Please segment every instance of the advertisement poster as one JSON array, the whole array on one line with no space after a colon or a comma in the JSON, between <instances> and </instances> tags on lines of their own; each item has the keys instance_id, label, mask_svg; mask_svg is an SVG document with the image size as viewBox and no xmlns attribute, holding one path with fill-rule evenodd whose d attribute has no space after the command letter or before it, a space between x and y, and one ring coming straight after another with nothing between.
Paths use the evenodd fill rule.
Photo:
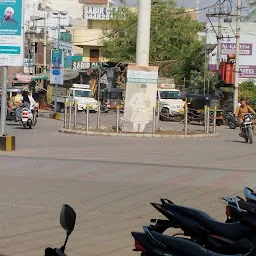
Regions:
<instances>
[{"instance_id":1,"label":"advertisement poster","mask_svg":"<svg viewBox=\"0 0 256 256\"><path fill-rule=\"evenodd\" d=\"M63 85L64 79L64 54L62 49L56 50L55 49L51 51L51 62L50 79L50 83L53 84Z\"/></svg>"},{"instance_id":2,"label":"advertisement poster","mask_svg":"<svg viewBox=\"0 0 256 256\"><path fill-rule=\"evenodd\" d=\"M129 65L127 73L127 79L125 99L125 103L124 116L122 122L122 131L128 132L141 133L146 132L144 133L152 132L153 118L153 109L156 105L157 86L158 80L158 67L153 66L149 67L135 66Z\"/></svg>"},{"instance_id":3,"label":"advertisement poster","mask_svg":"<svg viewBox=\"0 0 256 256\"><path fill-rule=\"evenodd\" d=\"M23 38L23 0L0 0L0 66L23 66L24 39Z\"/></svg>"},{"instance_id":4,"label":"advertisement poster","mask_svg":"<svg viewBox=\"0 0 256 256\"><path fill-rule=\"evenodd\" d=\"M114 18L114 15L118 15L119 17L122 13L122 9L121 8L113 7L107 7L89 6L84 6L83 17L84 19L93 20L110 20Z\"/></svg>"},{"instance_id":5,"label":"advertisement poster","mask_svg":"<svg viewBox=\"0 0 256 256\"><path fill-rule=\"evenodd\" d=\"M24 73L27 74L33 74L34 64L33 59L24 58Z\"/></svg>"},{"instance_id":6,"label":"advertisement poster","mask_svg":"<svg viewBox=\"0 0 256 256\"><path fill-rule=\"evenodd\" d=\"M222 55L235 54L236 54L236 43L222 43L221 47L222 49ZM252 56L253 48L253 44L249 43L241 43L240 46L240 55L243 55Z\"/></svg>"}]
</instances>

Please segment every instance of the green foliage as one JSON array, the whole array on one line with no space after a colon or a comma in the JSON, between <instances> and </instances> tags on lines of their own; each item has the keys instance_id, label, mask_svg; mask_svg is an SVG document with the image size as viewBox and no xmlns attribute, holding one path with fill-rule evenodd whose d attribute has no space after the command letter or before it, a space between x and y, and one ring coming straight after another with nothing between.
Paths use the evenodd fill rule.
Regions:
<instances>
[{"instance_id":1,"label":"green foliage","mask_svg":"<svg viewBox=\"0 0 256 256\"><path fill-rule=\"evenodd\" d=\"M216 81L216 77L215 73L207 71L204 79L204 72L192 71L191 73L191 77L189 83L190 84L186 86L189 87L190 91L200 93L202 93L203 95L204 91L207 95L208 93L210 94L214 93L214 90Z\"/></svg>"},{"instance_id":2,"label":"green foliage","mask_svg":"<svg viewBox=\"0 0 256 256\"><path fill-rule=\"evenodd\" d=\"M245 81L239 85L239 96L240 98L243 97L249 100L256 100L256 85L254 80L247 80L249 81Z\"/></svg>"},{"instance_id":3,"label":"green foliage","mask_svg":"<svg viewBox=\"0 0 256 256\"><path fill-rule=\"evenodd\" d=\"M247 0L247 2L246 0L249 12L245 18L247 19L245 20L248 20L255 21L256 13L256 1L254 0Z\"/></svg>"},{"instance_id":4,"label":"green foliage","mask_svg":"<svg viewBox=\"0 0 256 256\"><path fill-rule=\"evenodd\" d=\"M193 70L199 72L203 69L204 57L202 53L203 46L203 42L197 39L197 33L202 30L202 26L200 22L191 19L190 14L185 14L183 8L177 8L175 1L165 2L167 1L160 0L152 7L151 20L150 56L150 61L152 65L158 65L160 68L160 76L174 77L177 83L182 81L185 76L188 80ZM125 61L131 63L135 63L136 49L137 23L137 12L127 8L125 9L126 19L121 19L117 18L108 22L103 29L102 33L104 38L102 41L103 47L103 56L112 61Z\"/></svg>"}]
</instances>

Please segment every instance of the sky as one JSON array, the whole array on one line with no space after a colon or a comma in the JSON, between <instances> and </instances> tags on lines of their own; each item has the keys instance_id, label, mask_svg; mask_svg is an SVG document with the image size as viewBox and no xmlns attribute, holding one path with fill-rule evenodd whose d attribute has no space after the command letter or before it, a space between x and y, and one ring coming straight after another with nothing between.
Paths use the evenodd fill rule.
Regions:
<instances>
[{"instance_id":1,"label":"sky","mask_svg":"<svg viewBox=\"0 0 256 256\"><path fill-rule=\"evenodd\" d=\"M78 0L52 0L52 8L57 10L61 10L68 11L70 15L74 18L81 18L82 16L82 5L78 3ZM196 0L176 0L178 5L183 5L181 6L195 8L195 4ZM217 0L200 0L200 9L210 6L217 2ZM206 16L207 10L203 10L201 11L200 12L200 20L202 21L206 21ZM130 4L138 2L138 0L125 0ZM230 0L235 4L236 0ZM116 2L117 2L121 0L116 0Z\"/></svg>"},{"instance_id":2,"label":"sky","mask_svg":"<svg viewBox=\"0 0 256 256\"><path fill-rule=\"evenodd\" d=\"M81 6L78 2L78 0L53 0L52 3L54 9L68 11L73 18L77 18L81 17L81 12L79 7ZM184 5L183 6L195 8L195 0L177 0L177 3ZM203 8L208 6L216 2L216 0L200 0L200 9L201 7ZM201 19L204 19L205 15L205 12L202 12L201 17ZM128 2L134 2L134 0L128 0Z\"/></svg>"}]
</instances>

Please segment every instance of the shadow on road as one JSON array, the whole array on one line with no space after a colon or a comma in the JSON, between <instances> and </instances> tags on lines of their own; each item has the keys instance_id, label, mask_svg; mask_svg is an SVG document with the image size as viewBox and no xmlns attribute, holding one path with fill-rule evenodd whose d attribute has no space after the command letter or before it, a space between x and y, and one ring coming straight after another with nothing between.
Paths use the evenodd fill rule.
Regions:
<instances>
[{"instance_id":1,"label":"shadow on road","mask_svg":"<svg viewBox=\"0 0 256 256\"><path fill-rule=\"evenodd\" d=\"M6 123L7 126L18 126L20 125L16 122L14 123ZM0 256L1 256L1 255L0 254Z\"/></svg>"},{"instance_id":2,"label":"shadow on road","mask_svg":"<svg viewBox=\"0 0 256 256\"><path fill-rule=\"evenodd\" d=\"M239 140L225 140L226 142L230 142L241 143L246 144L245 141ZM0 254L0 256L1 256L1 255Z\"/></svg>"}]
</instances>

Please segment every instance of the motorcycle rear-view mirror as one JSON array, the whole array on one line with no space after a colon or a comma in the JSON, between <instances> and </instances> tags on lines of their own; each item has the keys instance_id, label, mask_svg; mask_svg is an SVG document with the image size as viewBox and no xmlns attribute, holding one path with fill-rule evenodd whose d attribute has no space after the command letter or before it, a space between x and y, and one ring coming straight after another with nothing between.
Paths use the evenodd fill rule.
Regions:
<instances>
[{"instance_id":1,"label":"motorcycle rear-view mirror","mask_svg":"<svg viewBox=\"0 0 256 256\"><path fill-rule=\"evenodd\" d=\"M70 235L73 231L75 226L76 218L76 213L72 207L66 204L65 203L62 207L60 215L60 223L63 229L66 230L67 234L69 234Z\"/></svg>"}]
</instances>

